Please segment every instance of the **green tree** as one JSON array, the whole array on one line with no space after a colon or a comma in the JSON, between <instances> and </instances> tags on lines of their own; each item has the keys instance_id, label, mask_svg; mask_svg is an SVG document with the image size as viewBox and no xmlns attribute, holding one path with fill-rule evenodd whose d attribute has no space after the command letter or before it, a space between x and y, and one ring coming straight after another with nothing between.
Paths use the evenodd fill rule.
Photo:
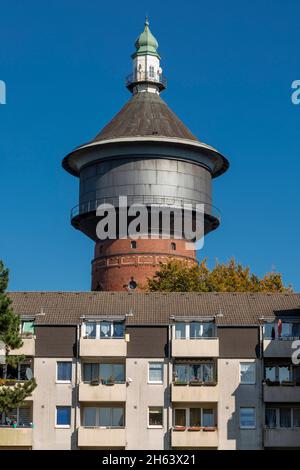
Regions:
<instances>
[{"instance_id":1,"label":"green tree","mask_svg":"<svg viewBox=\"0 0 300 470\"><path fill-rule=\"evenodd\" d=\"M244 267L232 258L228 263L217 263L211 271L207 266L205 259L199 264L191 264L187 261L180 261L170 259L167 263L161 264L160 268L152 279L148 279L146 290L154 292L253 292L292 292L291 287L284 287L281 274L277 273L268 273L262 279L251 273L249 267Z\"/></svg>"},{"instance_id":2,"label":"green tree","mask_svg":"<svg viewBox=\"0 0 300 470\"><path fill-rule=\"evenodd\" d=\"M12 307L12 302L6 292L8 284L9 273L0 259L0 348L5 353L0 358L0 366L3 371L3 379L0 379L0 412L7 413L16 408L24 404L25 399L31 395L36 386L36 380L33 378L24 382L13 382L6 379L7 367L17 368L20 363L24 361L25 356L21 355L10 355L11 350L20 348L23 344L20 332L20 319L19 315L15 314Z\"/></svg>"}]
</instances>

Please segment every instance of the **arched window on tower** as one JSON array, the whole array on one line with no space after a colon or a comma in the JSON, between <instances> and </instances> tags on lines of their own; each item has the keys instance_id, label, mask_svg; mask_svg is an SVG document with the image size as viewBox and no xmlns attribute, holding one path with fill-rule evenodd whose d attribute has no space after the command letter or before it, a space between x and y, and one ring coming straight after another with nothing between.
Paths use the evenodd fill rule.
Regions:
<instances>
[{"instance_id":1,"label":"arched window on tower","mask_svg":"<svg viewBox=\"0 0 300 470\"><path fill-rule=\"evenodd\" d=\"M171 245L171 250L175 251L176 249L176 243L172 242Z\"/></svg>"},{"instance_id":2,"label":"arched window on tower","mask_svg":"<svg viewBox=\"0 0 300 470\"><path fill-rule=\"evenodd\" d=\"M134 240L132 240L130 245L131 247L131 249L136 249L137 247L137 242Z\"/></svg>"}]
</instances>

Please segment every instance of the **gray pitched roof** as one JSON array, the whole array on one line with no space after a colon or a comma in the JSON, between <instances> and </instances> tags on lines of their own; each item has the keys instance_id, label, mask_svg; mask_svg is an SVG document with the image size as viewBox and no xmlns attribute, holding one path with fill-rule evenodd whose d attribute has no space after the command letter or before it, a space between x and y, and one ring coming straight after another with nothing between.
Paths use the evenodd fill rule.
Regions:
<instances>
[{"instance_id":1,"label":"gray pitched roof","mask_svg":"<svg viewBox=\"0 0 300 470\"><path fill-rule=\"evenodd\" d=\"M223 314L215 319L219 325L253 325L259 323L259 319L263 316L267 318L275 316L276 312L300 316L300 294L266 293L138 293L116 292L11 292L10 294L15 312L21 315L36 315L36 324L76 324L81 322L83 316L101 316L124 315L132 311L132 316L127 316L127 323L137 325L150 324L169 324L171 316L180 316L184 317L193 316L213 316L219 314ZM44 315L37 315L44 311Z\"/></svg>"},{"instance_id":2,"label":"gray pitched roof","mask_svg":"<svg viewBox=\"0 0 300 470\"><path fill-rule=\"evenodd\" d=\"M104 140L125 137L133 137L158 136L187 139L197 141L199 141L160 97L160 96L154 93L145 92L135 94L106 126L101 131L91 142L98 142Z\"/></svg>"}]
</instances>

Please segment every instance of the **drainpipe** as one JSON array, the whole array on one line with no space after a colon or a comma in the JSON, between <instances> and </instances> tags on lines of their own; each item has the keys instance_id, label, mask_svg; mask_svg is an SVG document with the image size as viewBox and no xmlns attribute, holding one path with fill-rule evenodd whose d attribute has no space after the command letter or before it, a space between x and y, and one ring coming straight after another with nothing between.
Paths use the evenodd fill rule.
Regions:
<instances>
[{"instance_id":1,"label":"drainpipe","mask_svg":"<svg viewBox=\"0 0 300 470\"><path fill-rule=\"evenodd\" d=\"M77 427L77 418L78 408L79 402L78 404L79 388L78 372L79 354L80 334L80 328L79 324L77 324L76 329L76 339L77 343L76 345L75 374L74 395L75 406L74 425L74 434L76 437ZM76 443L76 447L78 447L77 442ZM77 438L78 440L78 435Z\"/></svg>"},{"instance_id":2,"label":"drainpipe","mask_svg":"<svg viewBox=\"0 0 300 470\"><path fill-rule=\"evenodd\" d=\"M261 428L262 437L261 442L262 440L262 449L264 449L265 440L264 437L264 425L265 413L264 392L264 387L263 383L264 375L264 361L263 340L263 325L259 325L259 333L260 353L260 365L261 363L260 380L261 399L262 407L262 415L261 419L262 423L262 430Z\"/></svg>"},{"instance_id":3,"label":"drainpipe","mask_svg":"<svg viewBox=\"0 0 300 470\"><path fill-rule=\"evenodd\" d=\"M172 409L171 394L170 374L171 360L171 350L172 330L172 325L168 325L168 362L167 371L168 391L168 395L169 399L167 417L167 425L168 439L169 449L171 449L171 440L170 419L170 413Z\"/></svg>"}]
</instances>

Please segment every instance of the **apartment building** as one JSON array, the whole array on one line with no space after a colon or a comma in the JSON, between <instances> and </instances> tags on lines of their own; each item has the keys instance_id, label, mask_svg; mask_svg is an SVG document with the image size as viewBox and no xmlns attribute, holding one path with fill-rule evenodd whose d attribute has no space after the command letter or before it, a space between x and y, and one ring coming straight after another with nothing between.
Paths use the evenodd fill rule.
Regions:
<instances>
[{"instance_id":1,"label":"apartment building","mask_svg":"<svg viewBox=\"0 0 300 470\"><path fill-rule=\"evenodd\" d=\"M300 294L200 293L191 293L63 292L16 292L11 294L14 309L22 318L23 347L13 354L26 354L26 361L16 370L9 369L5 378L0 366L0 378L26 380L34 375L38 384L33 394L22 407L6 416L0 414L0 449L197 449L300 449L300 365L292 361L293 348L300 337Z\"/></svg>"}]
</instances>

